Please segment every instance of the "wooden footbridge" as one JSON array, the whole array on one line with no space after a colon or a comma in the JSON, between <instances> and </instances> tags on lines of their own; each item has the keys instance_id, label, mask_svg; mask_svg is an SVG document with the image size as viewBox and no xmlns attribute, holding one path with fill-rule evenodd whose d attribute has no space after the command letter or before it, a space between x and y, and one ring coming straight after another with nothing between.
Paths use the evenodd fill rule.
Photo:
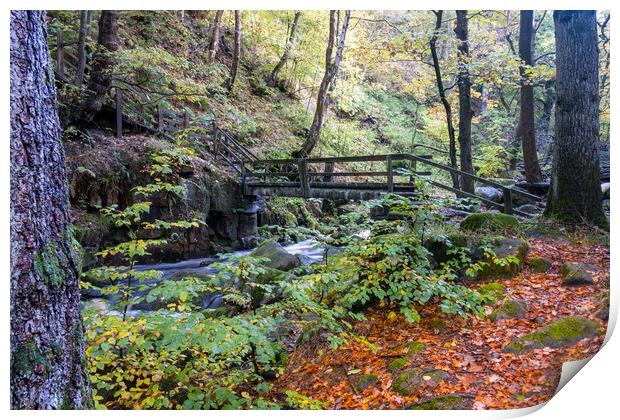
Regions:
<instances>
[{"instance_id":1,"label":"wooden footbridge","mask_svg":"<svg viewBox=\"0 0 620 420\"><path fill-rule=\"evenodd\" d=\"M168 138L173 138L181 133L204 147L215 159L226 165L238 174L244 194L248 196L274 196L363 200L377 198L389 192L411 197L417 195L415 180L421 177L434 186L462 197L474 198L505 213L530 216L513 208L514 197L518 195L522 199L534 202L541 201L540 197L433 161L432 155L400 154L265 160L260 159L245 147L230 133L218 126L214 118L194 115L189 109L177 110L164 106L166 95L160 95L118 79L114 79L106 105L108 112L115 114L115 132L117 137L122 137L125 125ZM78 60L76 52L71 52L72 44L64 44L62 32L58 32L54 50L56 58L56 78L59 84L75 84ZM433 178L433 174L442 174L447 179L472 179L479 184L493 187L503 192L502 203L464 191ZM90 68L86 65L87 74Z\"/></svg>"}]
</instances>

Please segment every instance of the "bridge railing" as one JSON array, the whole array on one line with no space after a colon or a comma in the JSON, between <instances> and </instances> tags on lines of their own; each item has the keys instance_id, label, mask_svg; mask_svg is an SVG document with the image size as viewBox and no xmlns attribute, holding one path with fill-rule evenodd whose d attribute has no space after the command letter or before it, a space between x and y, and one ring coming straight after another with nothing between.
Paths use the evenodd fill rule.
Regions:
<instances>
[{"instance_id":1,"label":"bridge railing","mask_svg":"<svg viewBox=\"0 0 620 420\"><path fill-rule=\"evenodd\" d=\"M491 180L468 173L434 161L431 156L407 154L386 154L361 156L258 160L246 160L242 162L241 169L243 189L248 193L257 188L267 188L274 192L295 189L301 197L311 197L313 189L360 189L379 190L387 192L412 192L413 188L412 177L424 177L431 185L454 193L458 196L475 198L492 207L498 208L506 214L529 215L513 208L513 196L520 196L526 200L534 202L541 201L540 197L521 190L514 189ZM502 203L464 191L431 178L431 172L418 171L418 165L423 165L453 174L462 179L469 178L481 184L491 186L503 192L503 203ZM341 165L353 162L369 163L380 162L384 163L384 170L374 171L364 171L348 170L340 172L333 171L335 163ZM403 174L410 177L409 182L401 183L394 182L396 177L404 176L395 170L394 164L401 161L409 162L410 170ZM336 178L353 179L348 182L335 182ZM374 180L368 183L368 178ZM359 178L365 179L362 183Z\"/></svg>"}]
</instances>

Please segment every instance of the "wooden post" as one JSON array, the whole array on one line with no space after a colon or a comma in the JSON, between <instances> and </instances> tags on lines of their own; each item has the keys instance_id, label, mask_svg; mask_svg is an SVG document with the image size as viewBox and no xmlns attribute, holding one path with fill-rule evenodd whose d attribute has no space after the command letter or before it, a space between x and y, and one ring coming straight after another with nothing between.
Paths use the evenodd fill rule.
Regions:
<instances>
[{"instance_id":1,"label":"wooden post","mask_svg":"<svg viewBox=\"0 0 620 420\"><path fill-rule=\"evenodd\" d=\"M512 197L512 190L509 188L504 188L503 191L504 204L504 208L503 212L510 215L513 214Z\"/></svg>"},{"instance_id":2,"label":"wooden post","mask_svg":"<svg viewBox=\"0 0 620 420\"><path fill-rule=\"evenodd\" d=\"M303 198L309 198L310 194L310 188L308 175L307 168L307 162L305 158L301 158L303 159L298 159L298 170L300 182L301 194Z\"/></svg>"},{"instance_id":3,"label":"wooden post","mask_svg":"<svg viewBox=\"0 0 620 420\"><path fill-rule=\"evenodd\" d=\"M184 129L188 129L189 127L189 116L186 108L184 111L184 118L183 123Z\"/></svg>"},{"instance_id":4,"label":"wooden post","mask_svg":"<svg viewBox=\"0 0 620 420\"><path fill-rule=\"evenodd\" d=\"M325 175L323 178L323 182L327 183L328 182L332 182L332 174L334 170L334 162L325 162L325 166L324 170L325 172L331 174L329 175Z\"/></svg>"},{"instance_id":5,"label":"wooden post","mask_svg":"<svg viewBox=\"0 0 620 420\"><path fill-rule=\"evenodd\" d=\"M394 192L393 191L393 176L392 159L391 155L388 155L386 159L387 171L387 191L390 193Z\"/></svg>"},{"instance_id":6,"label":"wooden post","mask_svg":"<svg viewBox=\"0 0 620 420\"><path fill-rule=\"evenodd\" d=\"M63 31L59 30L57 36L57 70L60 78L64 78L64 35Z\"/></svg>"},{"instance_id":7,"label":"wooden post","mask_svg":"<svg viewBox=\"0 0 620 420\"><path fill-rule=\"evenodd\" d=\"M163 108L160 102L157 106L158 120L158 129L160 133L163 133L164 131L163 109Z\"/></svg>"},{"instance_id":8,"label":"wooden post","mask_svg":"<svg viewBox=\"0 0 620 420\"><path fill-rule=\"evenodd\" d=\"M122 138L123 132L122 109L122 91L117 86L115 89L116 117L116 138Z\"/></svg>"}]
</instances>

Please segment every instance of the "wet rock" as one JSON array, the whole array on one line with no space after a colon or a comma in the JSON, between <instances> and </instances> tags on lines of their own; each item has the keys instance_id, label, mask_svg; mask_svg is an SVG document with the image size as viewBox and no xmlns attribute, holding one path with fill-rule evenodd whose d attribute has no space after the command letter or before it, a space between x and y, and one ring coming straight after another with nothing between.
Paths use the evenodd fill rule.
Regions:
<instances>
[{"instance_id":1,"label":"wet rock","mask_svg":"<svg viewBox=\"0 0 620 420\"><path fill-rule=\"evenodd\" d=\"M545 258L541 257L533 257L531 258L530 258L528 263L532 269L533 272L538 273L544 273L548 271L551 267L553 263L549 260Z\"/></svg>"},{"instance_id":2,"label":"wet rock","mask_svg":"<svg viewBox=\"0 0 620 420\"><path fill-rule=\"evenodd\" d=\"M379 384L379 380L377 375L373 374L364 374L352 380L355 390L359 393L363 392L367 388Z\"/></svg>"},{"instance_id":3,"label":"wet rock","mask_svg":"<svg viewBox=\"0 0 620 420\"><path fill-rule=\"evenodd\" d=\"M502 302L498 308L490 314L489 318L494 321L517 318L522 318L525 314L527 310L527 306L525 302L517 299L511 298L505 298Z\"/></svg>"},{"instance_id":4,"label":"wet rock","mask_svg":"<svg viewBox=\"0 0 620 420\"><path fill-rule=\"evenodd\" d=\"M481 197L492 201L498 203L503 203L503 192L498 189L493 187L487 186L483 187L479 187L475 189L475 194Z\"/></svg>"},{"instance_id":5,"label":"wet rock","mask_svg":"<svg viewBox=\"0 0 620 420\"><path fill-rule=\"evenodd\" d=\"M544 326L532 333L515 339L501 351L519 354L530 351L534 349L546 347L556 348L569 346L585 338L594 337L604 333L602 329L598 323L589 319L578 316L571 316L562 318Z\"/></svg>"},{"instance_id":6,"label":"wet rock","mask_svg":"<svg viewBox=\"0 0 620 420\"><path fill-rule=\"evenodd\" d=\"M448 378L448 372L441 370L435 370L421 371L417 369L411 369L399 375L392 383L392 390L402 396L409 396L417 389L429 385L436 385Z\"/></svg>"},{"instance_id":7,"label":"wet rock","mask_svg":"<svg viewBox=\"0 0 620 420\"><path fill-rule=\"evenodd\" d=\"M565 262L560 267L560 272L563 277L562 286L572 286L589 285L593 284L592 272L598 271L598 267L591 264L571 262Z\"/></svg>"},{"instance_id":8,"label":"wet rock","mask_svg":"<svg viewBox=\"0 0 620 420\"><path fill-rule=\"evenodd\" d=\"M251 257L262 257L267 258L267 262L264 265L268 267L284 271L288 271L301 265L299 258L285 250L283 247L273 240L269 240L262 244L249 254Z\"/></svg>"}]
</instances>

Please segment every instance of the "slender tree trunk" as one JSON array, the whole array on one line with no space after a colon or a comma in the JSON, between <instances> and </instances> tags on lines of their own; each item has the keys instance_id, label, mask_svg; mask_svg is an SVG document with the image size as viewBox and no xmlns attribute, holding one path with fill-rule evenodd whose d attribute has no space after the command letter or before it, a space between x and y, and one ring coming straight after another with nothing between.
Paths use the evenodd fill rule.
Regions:
<instances>
[{"instance_id":1,"label":"slender tree trunk","mask_svg":"<svg viewBox=\"0 0 620 420\"><path fill-rule=\"evenodd\" d=\"M87 25L89 18L90 11L84 10L80 12L80 23L78 43L78 64L76 78L76 86L81 87L83 83L86 64L86 51L85 46L89 28Z\"/></svg>"},{"instance_id":2,"label":"slender tree trunk","mask_svg":"<svg viewBox=\"0 0 620 420\"><path fill-rule=\"evenodd\" d=\"M533 11L529 10L521 10L520 15L519 56L523 61L523 65L520 67L521 85L520 120L521 138L525 171L525 178L528 183L534 183L542 181L542 177L538 160L535 133L534 108L534 98L533 81L529 72L533 65Z\"/></svg>"},{"instance_id":3,"label":"slender tree trunk","mask_svg":"<svg viewBox=\"0 0 620 420\"><path fill-rule=\"evenodd\" d=\"M56 92L47 44L44 11L10 11L10 186L11 192L10 225L10 249L11 255L10 300L11 406L15 409L28 409L87 408L91 406L91 394L87 376L80 302L78 261L72 245L68 204L68 190L63 150L60 137L61 131L57 111Z\"/></svg>"},{"instance_id":4,"label":"slender tree trunk","mask_svg":"<svg viewBox=\"0 0 620 420\"><path fill-rule=\"evenodd\" d=\"M555 139L552 176L545 215L570 223L590 222L599 225L605 224L600 183L599 144L599 62L595 11L573 11L563 10L554 12L557 75L556 82Z\"/></svg>"},{"instance_id":5,"label":"slender tree trunk","mask_svg":"<svg viewBox=\"0 0 620 420\"><path fill-rule=\"evenodd\" d=\"M537 141L538 148L541 156L546 157L551 149L550 133L549 132L551 118L556 97L555 96L555 79L550 79L545 82L545 97L543 105L543 111L541 116L538 120Z\"/></svg>"},{"instance_id":6,"label":"slender tree trunk","mask_svg":"<svg viewBox=\"0 0 620 420\"><path fill-rule=\"evenodd\" d=\"M215 60L217 52L219 48L219 42L222 16L224 11L222 10L217 10L216 12L212 30L211 39L209 45L209 55L208 57L210 61Z\"/></svg>"},{"instance_id":7,"label":"slender tree trunk","mask_svg":"<svg viewBox=\"0 0 620 420\"><path fill-rule=\"evenodd\" d=\"M474 174L472 159L471 123L473 114L471 103L471 82L468 67L469 57L467 10L456 10L457 20L455 32L460 42L458 46L459 60L459 73L458 77L459 95L459 131L458 138L460 149L460 158L461 170L468 173ZM463 175L461 181L463 191L474 193L475 188L474 184L474 180Z\"/></svg>"},{"instance_id":8,"label":"slender tree trunk","mask_svg":"<svg viewBox=\"0 0 620 420\"><path fill-rule=\"evenodd\" d=\"M227 87L228 92L232 92L237 75L239 65L241 50L241 10L235 10L235 25L234 44L233 59L230 73L230 77L228 82Z\"/></svg>"},{"instance_id":9,"label":"slender tree trunk","mask_svg":"<svg viewBox=\"0 0 620 420\"><path fill-rule=\"evenodd\" d=\"M112 84L112 74L115 60L113 55L118 49L119 45L118 32L118 11L109 11L103 10L101 14L99 21L98 46L93 58L90 77L87 87L87 95L83 102L81 108L77 113L77 120L87 123L92 121L96 113L100 110L103 105L106 95Z\"/></svg>"},{"instance_id":10,"label":"slender tree trunk","mask_svg":"<svg viewBox=\"0 0 620 420\"><path fill-rule=\"evenodd\" d=\"M308 156L317 144L320 138L320 133L331 98L331 94L334 88L336 76L338 72L340 62L342 58L345 45L345 40L350 18L350 10L345 11L345 15L343 19L338 38L335 56L332 61L333 50L336 43L336 35L338 32L337 12L332 10L330 13L330 26L328 42L326 50L325 72L318 91L316 108L313 121L309 131L308 137L300 149L293 156Z\"/></svg>"},{"instance_id":11,"label":"slender tree trunk","mask_svg":"<svg viewBox=\"0 0 620 420\"><path fill-rule=\"evenodd\" d=\"M449 150L450 166L458 170L456 147L456 143L454 127L452 121L452 112L451 107L446 97L445 90L443 83L436 45L439 32L441 28L443 14L443 10L433 11L436 17L436 21L435 30L430 40L430 47L436 79L436 84L440 98L446 113L446 119L449 137ZM452 182L454 188L460 188L459 178L457 174L451 173Z\"/></svg>"},{"instance_id":12,"label":"slender tree trunk","mask_svg":"<svg viewBox=\"0 0 620 420\"><path fill-rule=\"evenodd\" d=\"M280 59L272 71L269 78L270 83L275 85L277 82L279 73L286 63L288 61L291 50L294 46L296 40L298 29L298 25L302 12L300 11L295 11L294 17L292 26L289 37L287 42L283 53Z\"/></svg>"}]
</instances>

